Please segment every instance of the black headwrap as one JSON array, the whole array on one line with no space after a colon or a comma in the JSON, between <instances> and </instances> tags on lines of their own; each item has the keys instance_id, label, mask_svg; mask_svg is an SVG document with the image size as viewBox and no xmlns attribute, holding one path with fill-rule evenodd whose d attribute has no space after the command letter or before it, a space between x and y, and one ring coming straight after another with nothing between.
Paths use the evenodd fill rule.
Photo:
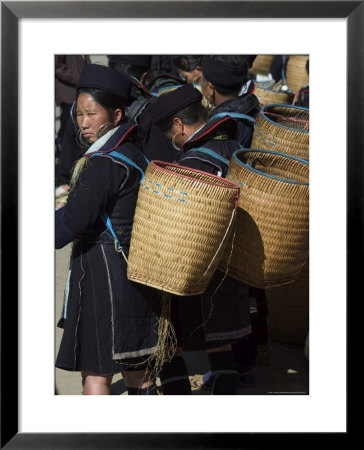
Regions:
<instances>
[{"instance_id":1,"label":"black headwrap","mask_svg":"<svg viewBox=\"0 0 364 450\"><path fill-rule=\"evenodd\" d=\"M147 70L150 68L151 64L151 60L152 56L150 55L108 55L109 59L109 62L113 62L123 64L130 64L141 68Z\"/></svg>"},{"instance_id":2,"label":"black headwrap","mask_svg":"<svg viewBox=\"0 0 364 450\"><path fill-rule=\"evenodd\" d=\"M153 123L158 123L168 118L179 111L192 104L202 100L202 94L198 89L194 88L192 84L186 84L175 89L171 92L165 94L159 97L152 103L148 109L148 111L152 119Z\"/></svg>"},{"instance_id":3,"label":"black headwrap","mask_svg":"<svg viewBox=\"0 0 364 450\"><path fill-rule=\"evenodd\" d=\"M131 93L132 83L128 76L121 72L103 65L91 64L84 65L84 67L80 75L77 85L77 89L84 88L90 88L99 89L108 92L117 96L124 102L127 107L134 99Z\"/></svg>"},{"instance_id":4,"label":"black headwrap","mask_svg":"<svg viewBox=\"0 0 364 450\"><path fill-rule=\"evenodd\" d=\"M201 66L204 78L218 88L221 88L231 90L239 89L246 81L246 74L242 73L241 69L238 69L219 61L215 60L210 56L206 55L202 57Z\"/></svg>"}]
</instances>

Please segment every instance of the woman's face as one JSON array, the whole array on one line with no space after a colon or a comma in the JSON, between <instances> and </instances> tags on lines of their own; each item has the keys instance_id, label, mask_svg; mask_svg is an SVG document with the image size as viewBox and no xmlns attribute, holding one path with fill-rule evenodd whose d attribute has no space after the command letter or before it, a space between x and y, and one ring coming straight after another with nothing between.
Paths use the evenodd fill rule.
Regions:
<instances>
[{"instance_id":1,"label":"woman's face","mask_svg":"<svg viewBox=\"0 0 364 450\"><path fill-rule=\"evenodd\" d=\"M99 137L98 132L101 126L109 121L109 114L107 110L94 100L94 99L90 94L86 93L81 93L77 99L77 106L76 110L77 114L77 123L85 140L91 144L95 142Z\"/></svg>"},{"instance_id":2,"label":"woman's face","mask_svg":"<svg viewBox=\"0 0 364 450\"><path fill-rule=\"evenodd\" d=\"M203 75L203 73L201 73L200 80L200 84L203 96L207 99L209 100L210 99L212 94L213 94L213 90L211 87L211 83L208 82Z\"/></svg>"}]
</instances>

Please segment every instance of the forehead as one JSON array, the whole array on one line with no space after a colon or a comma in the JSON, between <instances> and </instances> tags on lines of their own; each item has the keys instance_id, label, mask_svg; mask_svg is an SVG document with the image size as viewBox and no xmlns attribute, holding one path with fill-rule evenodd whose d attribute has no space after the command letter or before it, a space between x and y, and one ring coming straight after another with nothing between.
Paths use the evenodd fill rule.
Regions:
<instances>
[{"instance_id":1,"label":"forehead","mask_svg":"<svg viewBox=\"0 0 364 450\"><path fill-rule=\"evenodd\" d=\"M86 108L84 107L92 108L90 107L97 108L102 108L102 106L98 103L96 101L92 96L91 94L87 93L80 93L77 99L77 108Z\"/></svg>"}]
</instances>

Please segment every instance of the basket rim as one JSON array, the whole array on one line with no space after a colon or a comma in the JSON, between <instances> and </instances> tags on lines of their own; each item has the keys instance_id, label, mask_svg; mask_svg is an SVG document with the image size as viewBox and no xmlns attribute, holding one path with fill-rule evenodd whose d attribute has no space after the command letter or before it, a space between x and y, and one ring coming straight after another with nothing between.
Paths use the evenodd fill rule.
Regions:
<instances>
[{"instance_id":1,"label":"basket rim","mask_svg":"<svg viewBox=\"0 0 364 450\"><path fill-rule=\"evenodd\" d=\"M292 91L288 90L287 91L275 90L269 87L267 87L256 85L255 88L267 91L274 93L283 94L288 94L293 97L294 96ZM295 106L293 105L287 105L290 106ZM254 91L253 94L255 93Z\"/></svg>"},{"instance_id":2,"label":"basket rim","mask_svg":"<svg viewBox=\"0 0 364 450\"><path fill-rule=\"evenodd\" d=\"M197 173L207 175L212 178L220 181L222 180L228 184L225 188L232 189L238 189L240 193L240 188L238 184L226 178L217 176L200 170L194 169L184 166L173 163L169 163L164 161L157 160L153 160L148 163L152 166L162 170L165 172L170 173L175 175L176 173L172 171L158 165L159 164L171 166L182 169L191 171ZM196 180L202 183L209 185L216 186L216 184L208 181L202 180ZM182 174L178 174L178 176L193 180L197 179Z\"/></svg>"},{"instance_id":3,"label":"basket rim","mask_svg":"<svg viewBox=\"0 0 364 450\"><path fill-rule=\"evenodd\" d=\"M259 149L254 148L250 149L239 149L233 153L232 158L239 164L252 171L268 178L284 182L290 184L300 185L304 185L308 186L310 182L302 182L290 180L267 174L258 170L247 164L242 162L237 156L239 153L254 152L264 153L278 155L291 159L309 166L309 162L306 160L290 155L282 153L264 149Z\"/></svg>"},{"instance_id":4,"label":"basket rim","mask_svg":"<svg viewBox=\"0 0 364 450\"><path fill-rule=\"evenodd\" d=\"M309 134L309 130L300 130L296 128L290 127L280 124L277 123L273 121L268 117L267 117L265 113L266 108L278 106L279 107L283 107L288 108L286 107L302 110L308 111L309 113L309 108L299 106L295 105L279 104L267 104L261 108L260 113L267 121L279 127L286 129L290 129L295 131Z\"/></svg>"}]
</instances>

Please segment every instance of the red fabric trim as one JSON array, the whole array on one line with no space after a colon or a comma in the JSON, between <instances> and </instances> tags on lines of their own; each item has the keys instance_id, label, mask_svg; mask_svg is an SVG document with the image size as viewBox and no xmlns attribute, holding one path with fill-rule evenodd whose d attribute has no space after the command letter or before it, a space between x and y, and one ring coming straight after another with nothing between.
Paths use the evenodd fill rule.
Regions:
<instances>
[{"instance_id":1,"label":"red fabric trim","mask_svg":"<svg viewBox=\"0 0 364 450\"><path fill-rule=\"evenodd\" d=\"M193 142L200 140L200 139L208 134L218 126L227 121L234 120L231 116L227 116L223 118L213 126L207 130L201 135L197 138L190 140L187 142L185 144L188 145ZM182 150L184 149L184 145L182 146ZM237 136L237 133L236 134Z\"/></svg>"}]
</instances>

